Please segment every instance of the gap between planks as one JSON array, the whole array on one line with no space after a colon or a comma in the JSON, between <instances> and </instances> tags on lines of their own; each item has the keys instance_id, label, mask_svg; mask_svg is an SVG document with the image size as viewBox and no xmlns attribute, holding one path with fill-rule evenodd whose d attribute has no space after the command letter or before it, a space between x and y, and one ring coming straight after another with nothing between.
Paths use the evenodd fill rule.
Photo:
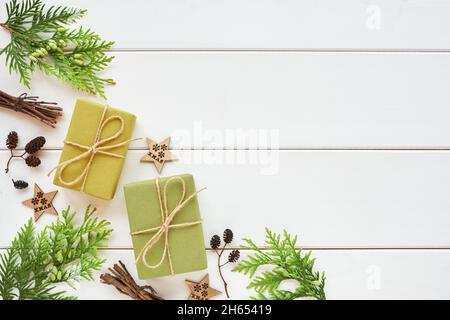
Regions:
<instances>
[{"instance_id":1,"label":"gap between planks","mask_svg":"<svg viewBox=\"0 0 450 320\"><path fill-rule=\"evenodd\" d=\"M441 48L427 49L417 49L413 48L409 49L404 49L400 48L396 49L378 48L340 48L342 49L336 48L123 48L117 47L119 48L113 48L104 52L109 53L137 53L141 52L158 53L197 53L207 52L228 53L284 53L282 52L291 53L331 53L329 54L337 53L360 54L368 53L391 54L395 53L404 54L450 54L450 49ZM0 47L0 51L4 49Z\"/></svg>"},{"instance_id":2,"label":"gap between planks","mask_svg":"<svg viewBox=\"0 0 450 320\"><path fill-rule=\"evenodd\" d=\"M450 250L450 247L447 246L443 247L304 247L298 246L295 248L308 251L386 251L403 250L407 251L418 250ZM135 250L131 247L104 247L99 250ZM225 251L237 250L244 251L252 251L252 249L245 247L246 248L238 247L226 247ZM270 250L266 247L263 246L258 248L264 251ZM205 248L206 251L214 251L214 249L209 248Z\"/></svg>"},{"instance_id":3,"label":"gap between planks","mask_svg":"<svg viewBox=\"0 0 450 320\"><path fill-rule=\"evenodd\" d=\"M350 152L357 151L390 151L399 152L397 151L412 152L419 151L446 152L450 151L450 147L320 147L290 148L268 149L255 149L249 148L245 149L217 148L177 148L175 147L170 150L179 151L253 151L259 151L263 152L270 151L281 151L285 152L300 151L350 151ZM40 151L46 151L53 152L62 151L62 147L54 148L50 147L50 148L43 147ZM149 149L146 147L131 147L127 150L132 151L146 151ZM0 152L9 152L9 149L4 147L0 147ZM20 151L24 151L24 147L20 148L19 147L14 150Z\"/></svg>"},{"instance_id":4,"label":"gap between planks","mask_svg":"<svg viewBox=\"0 0 450 320\"><path fill-rule=\"evenodd\" d=\"M209 52L228 53L226 52L235 53L244 52L265 53L281 53L285 52L302 53L347 53L351 54L354 53L358 54L363 53L385 53L389 54L394 53L400 53L416 54L429 53L433 54L437 53L442 54L450 54L450 49L439 48L433 49L396 49L376 48L370 49L354 48L344 48L340 49L336 48L121 48L119 47L106 51L110 53L116 53L141 52L170 53L172 52L176 53Z\"/></svg>"},{"instance_id":5,"label":"gap between planks","mask_svg":"<svg viewBox=\"0 0 450 320\"><path fill-rule=\"evenodd\" d=\"M423 247L403 247L399 246L393 247L333 247L306 247L298 246L295 248L308 251L432 251L436 250L441 251L450 251L450 246ZM132 251L135 250L131 247L100 247L99 250L108 251ZM244 251L251 251L253 250L247 247L244 248L240 247L228 247L224 249L227 251L237 250ZM258 248L264 251L270 250L266 247L262 246ZM11 247L7 246L5 247L0 247L0 250L6 250ZM214 251L214 249L209 248L205 248L206 251Z\"/></svg>"}]
</instances>

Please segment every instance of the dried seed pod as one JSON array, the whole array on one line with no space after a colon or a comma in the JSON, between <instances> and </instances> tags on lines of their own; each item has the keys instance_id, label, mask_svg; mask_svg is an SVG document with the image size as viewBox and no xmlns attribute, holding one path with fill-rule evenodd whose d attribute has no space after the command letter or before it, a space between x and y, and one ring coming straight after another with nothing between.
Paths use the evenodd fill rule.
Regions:
<instances>
[{"instance_id":1,"label":"dried seed pod","mask_svg":"<svg viewBox=\"0 0 450 320\"><path fill-rule=\"evenodd\" d=\"M30 167L36 167L40 165L41 164L41 160L38 157L31 155L25 159L26 164Z\"/></svg>"},{"instance_id":2,"label":"dried seed pod","mask_svg":"<svg viewBox=\"0 0 450 320\"><path fill-rule=\"evenodd\" d=\"M224 230L223 236L224 242L228 244L232 242L233 238L233 234L232 230L228 229Z\"/></svg>"},{"instance_id":3,"label":"dried seed pod","mask_svg":"<svg viewBox=\"0 0 450 320\"><path fill-rule=\"evenodd\" d=\"M20 180L14 180L12 179L13 184L16 189L26 189L28 187L28 183L26 181Z\"/></svg>"},{"instance_id":4,"label":"dried seed pod","mask_svg":"<svg viewBox=\"0 0 450 320\"><path fill-rule=\"evenodd\" d=\"M230 263L234 263L238 261L240 257L240 253L239 250L234 250L229 254L228 259L228 260Z\"/></svg>"},{"instance_id":5,"label":"dried seed pod","mask_svg":"<svg viewBox=\"0 0 450 320\"><path fill-rule=\"evenodd\" d=\"M217 235L213 235L210 241L210 245L212 249L218 249L221 243L221 240L219 236Z\"/></svg>"},{"instance_id":6,"label":"dried seed pod","mask_svg":"<svg viewBox=\"0 0 450 320\"><path fill-rule=\"evenodd\" d=\"M11 150L16 148L18 144L18 136L17 132L13 131L8 134L6 142L7 148Z\"/></svg>"},{"instance_id":7,"label":"dried seed pod","mask_svg":"<svg viewBox=\"0 0 450 320\"><path fill-rule=\"evenodd\" d=\"M37 152L45 145L46 141L46 140L44 137L40 136L38 137L37 137L28 142L25 147L25 151L29 154L33 154Z\"/></svg>"}]
</instances>

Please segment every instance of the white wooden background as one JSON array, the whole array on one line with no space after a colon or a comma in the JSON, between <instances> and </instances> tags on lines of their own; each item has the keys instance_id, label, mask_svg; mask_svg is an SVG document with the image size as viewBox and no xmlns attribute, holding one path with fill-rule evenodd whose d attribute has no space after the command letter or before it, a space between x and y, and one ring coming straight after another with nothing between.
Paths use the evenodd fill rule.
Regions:
<instances>
[{"instance_id":1,"label":"white wooden background","mask_svg":"<svg viewBox=\"0 0 450 320\"><path fill-rule=\"evenodd\" d=\"M198 186L207 186L208 190L199 196L206 240L229 226L236 234L235 246L242 244L241 237L250 237L262 246L266 226L276 231L287 230L300 235L302 246L313 250L318 269L327 273L326 291L329 299L450 298L450 125L450 2L443 0L309 0L127 0L85 0L53 1L47 3L78 5L89 10L83 23L116 43L112 53L116 58L105 74L117 80L117 85L107 89L109 103L135 113L139 117L135 135L161 139L183 128L192 134L197 123L223 134L228 129L247 129L278 130L280 151L249 149L245 145L216 141L197 142L180 140L173 145L180 161L165 165L164 174L193 173ZM41 168L29 169L20 162L12 163L11 174L0 176L0 250L7 248L17 229L31 217L31 211L19 203L32 195L32 188L22 192L12 189L10 178L23 178L48 190L54 189L46 173L57 163L76 97L86 96L52 79L37 75L33 81L33 90L26 90L3 66L0 70L0 89L17 95L25 91L60 102L66 112L57 129L48 129L35 122L8 111L0 111L0 138L17 129L23 142L37 135L44 135L48 139ZM101 251L108 260L105 268L122 259L135 274L122 186L131 181L154 178L156 172L150 165L137 162L146 147L142 142L132 144L115 199L109 203L61 188L55 203L60 211L69 203L81 213L89 202L96 205L101 215L111 221L115 231L108 247ZM201 279L203 272L148 281L167 298L187 298L184 279ZM113 289L97 282L82 282L77 293L81 299L126 299ZM247 298L246 278L225 268L232 298ZM221 290L213 253L208 252L212 285ZM275 165L275 174L265 176L262 171L269 163ZM225 164L215 161L223 156L244 161ZM54 217L45 216L37 223L38 229L53 221ZM0 164L6 163L8 153L3 143L0 152ZM9 40L3 31L0 35L0 48ZM0 6L0 21L4 20L5 10Z\"/></svg>"}]
</instances>

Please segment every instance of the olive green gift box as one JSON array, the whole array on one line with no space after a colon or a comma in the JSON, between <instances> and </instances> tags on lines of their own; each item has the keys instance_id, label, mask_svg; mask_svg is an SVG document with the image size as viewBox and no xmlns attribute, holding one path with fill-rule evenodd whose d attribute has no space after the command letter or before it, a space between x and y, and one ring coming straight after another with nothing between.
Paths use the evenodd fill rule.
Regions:
<instances>
[{"instance_id":1,"label":"olive green gift box","mask_svg":"<svg viewBox=\"0 0 450 320\"><path fill-rule=\"evenodd\" d=\"M104 121L111 117L120 117L123 121L124 125L122 134L113 140L107 142L102 146L115 145L131 139L136 120L135 115L119 109L113 108L108 106L105 112L106 105L83 99L78 99L75 106L66 138L67 141L90 147L95 143L96 136L101 126L103 112L105 111ZM91 165L86 175L86 180L83 192L98 198L108 200L113 199L122 170L128 149L128 144L108 150L108 152L116 154L124 158L120 158L98 153L94 155ZM87 166L89 159L86 157L68 165L62 175L62 178L67 181L71 181L79 176ZM60 164L75 158L87 151L66 143L65 144L60 159ZM120 130L121 122L116 119L107 123L101 133L100 139L104 139L112 136ZM61 169L57 168L54 180L55 185L79 191L82 189L82 181L72 186L68 186L60 182Z\"/></svg>"},{"instance_id":2,"label":"olive green gift box","mask_svg":"<svg viewBox=\"0 0 450 320\"><path fill-rule=\"evenodd\" d=\"M162 227L162 220L160 202L157 189L157 181L154 179L140 182L131 183L124 186L125 198L135 256L136 260L156 231L137 235L133 233L148 229ZM207 269L207 264L202 223L179 228L173 228L168 230L168 246L173 268L173 274L177 274ZM174 217L170 225L184 224L201 221L200 213L197 196L193 196ZM150 268L146 266L141 258L136 261L139 279L147 279L164 276L171 275L168 256L166 255L161 265L156 268ZM196 189L193 176L188 174L178 175L179 176L159 178L160 196L163 200L163 195L166 184L170 179L175 180L181 178L185 185L185 195L184 199L196 193ZM167 187L167 208L169 213L176 207L183 195L183 184L171 181ZM164 255L165 239L163 234L144 258L152 265L156 265Z\"/></svg>"}]
</instances>

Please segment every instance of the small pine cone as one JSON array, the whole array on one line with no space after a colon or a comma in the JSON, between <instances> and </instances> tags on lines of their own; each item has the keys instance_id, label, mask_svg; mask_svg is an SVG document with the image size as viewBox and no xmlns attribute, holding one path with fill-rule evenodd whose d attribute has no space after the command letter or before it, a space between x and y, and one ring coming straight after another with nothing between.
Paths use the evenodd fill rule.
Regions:
<instances>
[{"instance_id":1,"label":"small pine cone","mask_svg":"<svg viewBox=\"0 0 450 320\"><path fill-rule=\"evenodd\" d=\"M26 189L28 187L28 183L22 180L12 180L15 188L18 189Z\"/></svg>"},{"instance_id":2,"label":"small pine cone","mask_svg":"<svg viewBox=\"0 0 450 320\"><path fill-rule=\"evenodd\" d=\"M218 249L221 243L221 240L219 236L217 235L213 235L210 241L210 245L212 249Z\"/></svg>"},{"instance_id":3,"label":"small pine cone","mask_svg":"<svg viewBox=\"0 0 450 320\"><path fill-rule=\"evenodd\" d=\"M25 159L26 164L30 167L36 167L40 165L41 164L41 160L38 157L31 155Z\"/></svg>"},{"instance_id":4,"label":"small pine cone","mask_svg":"<svg viewBox=\"0 0 450 320\"><path fill-rule=\"evenodd\" d=\"M11 150L16 148L18 144L18 136L17 132L13 131L8 134L6 142L7 148Z\"/></svg>"},{"instance_id":5,"label":"small pine cone","mask_svg":"<svg viewBox=\"0 0 450 320\"><path fill-rule=\"evenodd\" d=\"M239 250L234 250L229 254L228 259L228 260L230 263L234 263L238 261L240 257L240 253Z\"/></svg>"},{"instance_id":6,"label":"small pine cone","mask_svg":"<svg viewBox=\"0 0 450 320\"><path fill-rule=\"evenodd\" d=\"M45 145L46 141L46 140L44 137L40 136L38 137L37 137L28 142L25 147L25 151L29 154L33 154L37 152Z\"/></svg>"},{"instance_id":7,"label":"small pine cone","mask_svg":"<svg viewBox=\"0 0 450 320\"><path fill-rule=\"evenodd\" d=\"M223 236L224 242L228 244L232 242L233 238L233 234L232 230L228 229L224 230Z\"/></svg>"}]
</instances>

